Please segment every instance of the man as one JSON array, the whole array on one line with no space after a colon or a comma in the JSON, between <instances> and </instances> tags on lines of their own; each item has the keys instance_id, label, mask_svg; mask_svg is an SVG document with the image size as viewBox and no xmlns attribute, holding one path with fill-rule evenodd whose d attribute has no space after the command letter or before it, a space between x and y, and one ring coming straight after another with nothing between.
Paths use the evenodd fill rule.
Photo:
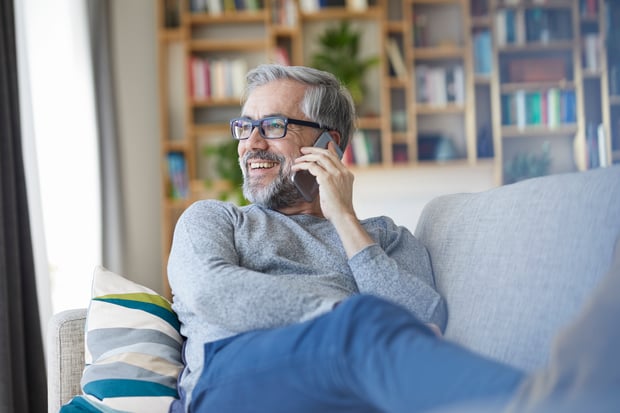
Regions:
<instances>
[{"instance_id":1,"label":"man","mask_svg":"<svg viewBox=\"0 0 620 413\"><path fill-rule=\"evenodd\" d=\"M238 153L244 176L244 195L254 204L241 208L218 201L200 201L188 209L177 223L168 269L176 310L187 338L184 350L186 366L179 383L181 400L173 409L206 412L384 412L419 411L482 397L503 399L512 393L522 378L522 372L490 361L448 343L434 334L446 326L446 305L435 289L429 258L424 246L407 230L384 216L360 221L352 205L353 176L337 155L336 144L344 151L354 130L355 109L349 94L331 74L309 68L262 65L250 72L241 117L231 120L231 133L239 140ZM311 202L303 198L291 178L298 171L308 171L318 182L318 195ZM334 139L326 149L312 146L325 131ZM436 360L447 360L446 368L436 369Z\"/></svg>"}]
</instances>

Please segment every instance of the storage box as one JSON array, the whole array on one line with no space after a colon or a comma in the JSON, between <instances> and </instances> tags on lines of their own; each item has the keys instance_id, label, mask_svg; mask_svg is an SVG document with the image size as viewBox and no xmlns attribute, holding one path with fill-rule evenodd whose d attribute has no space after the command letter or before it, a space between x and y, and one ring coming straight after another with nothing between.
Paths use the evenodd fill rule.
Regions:
<instances>
[{"instance_id":1,"label":"storage box","mask_svg":"<svg viewBox=\"0 0 620 413\"><path fill-rule=\"evenodd\" d=\"M566 80L566 64L565 59L554 57L542 57L540 58L526 58L510 61L508 69L509 82L530 82L553 81Z\"/></svg>"}]
</instances>

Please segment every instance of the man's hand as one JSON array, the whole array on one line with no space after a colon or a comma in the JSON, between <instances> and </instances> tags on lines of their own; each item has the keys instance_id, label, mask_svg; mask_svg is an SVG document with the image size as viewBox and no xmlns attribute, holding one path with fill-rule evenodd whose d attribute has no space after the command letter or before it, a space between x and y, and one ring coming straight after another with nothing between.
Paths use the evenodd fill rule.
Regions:
<instances>
[{"instance_id":1,"label":"man's hand","mask_svg":"<svg viewBox=\"0 0 620 413\"><path fill-rule=\"evenodd\" d=\"M324 149L313 147L301 147L302 156L296 159L293 170L307 170L316 177L319 187L320 207L325 218L331 221L338 233L349 258L367 246L374 243L357 219L353 206L352 196L354 176L338 157L334 147L335 143L330 142L328 149Z\"/></svg>"}]
</instances>

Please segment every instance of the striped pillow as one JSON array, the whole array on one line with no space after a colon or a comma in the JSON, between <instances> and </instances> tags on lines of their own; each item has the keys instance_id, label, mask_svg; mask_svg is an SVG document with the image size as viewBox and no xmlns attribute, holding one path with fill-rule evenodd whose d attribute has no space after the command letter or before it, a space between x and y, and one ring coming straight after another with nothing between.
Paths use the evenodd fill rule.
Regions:
<instances>
[{"instance_id":1,"label":"striped pillow","mask_svg":"<svg viewBox=\"0 0 620 413\"><path fill-rule=\"evenodd\" d=\"M87 316L85 344L85 358L86 364L81 381L81 385L84 395L72 400L73 407L93 411L168 412L170 404L178 397L176 383L183 366L181 355L183 339L179 332L179 322L168 301L150 289L130 281L101 267L97 267L93 278L92 297Z\"/></svg>"}]
</instances>

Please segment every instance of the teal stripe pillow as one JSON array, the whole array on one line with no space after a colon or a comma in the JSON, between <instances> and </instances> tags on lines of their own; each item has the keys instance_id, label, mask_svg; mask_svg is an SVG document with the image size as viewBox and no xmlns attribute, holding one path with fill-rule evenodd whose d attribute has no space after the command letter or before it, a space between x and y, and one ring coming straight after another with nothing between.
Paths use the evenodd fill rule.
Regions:
<instances>
[{"instance_id":1,"label":"teal stripe pillow","mask_svg":"<svg viewBox=\"0 0 620 413\"><path fill-rule=\"evenodd\" d=\"M135 412L168 412L171 403L177 398L177 379L183 367L181 353L183 338L180 333L180 324L168 301L163 297L149 289L101 267L97 267L93 278L92 295L86 322L85 355L86 366L81 379L82 394L60 409L64 413L74 411L103 412L115 413L120 411Z\"/></svg>"}]
</instances>

